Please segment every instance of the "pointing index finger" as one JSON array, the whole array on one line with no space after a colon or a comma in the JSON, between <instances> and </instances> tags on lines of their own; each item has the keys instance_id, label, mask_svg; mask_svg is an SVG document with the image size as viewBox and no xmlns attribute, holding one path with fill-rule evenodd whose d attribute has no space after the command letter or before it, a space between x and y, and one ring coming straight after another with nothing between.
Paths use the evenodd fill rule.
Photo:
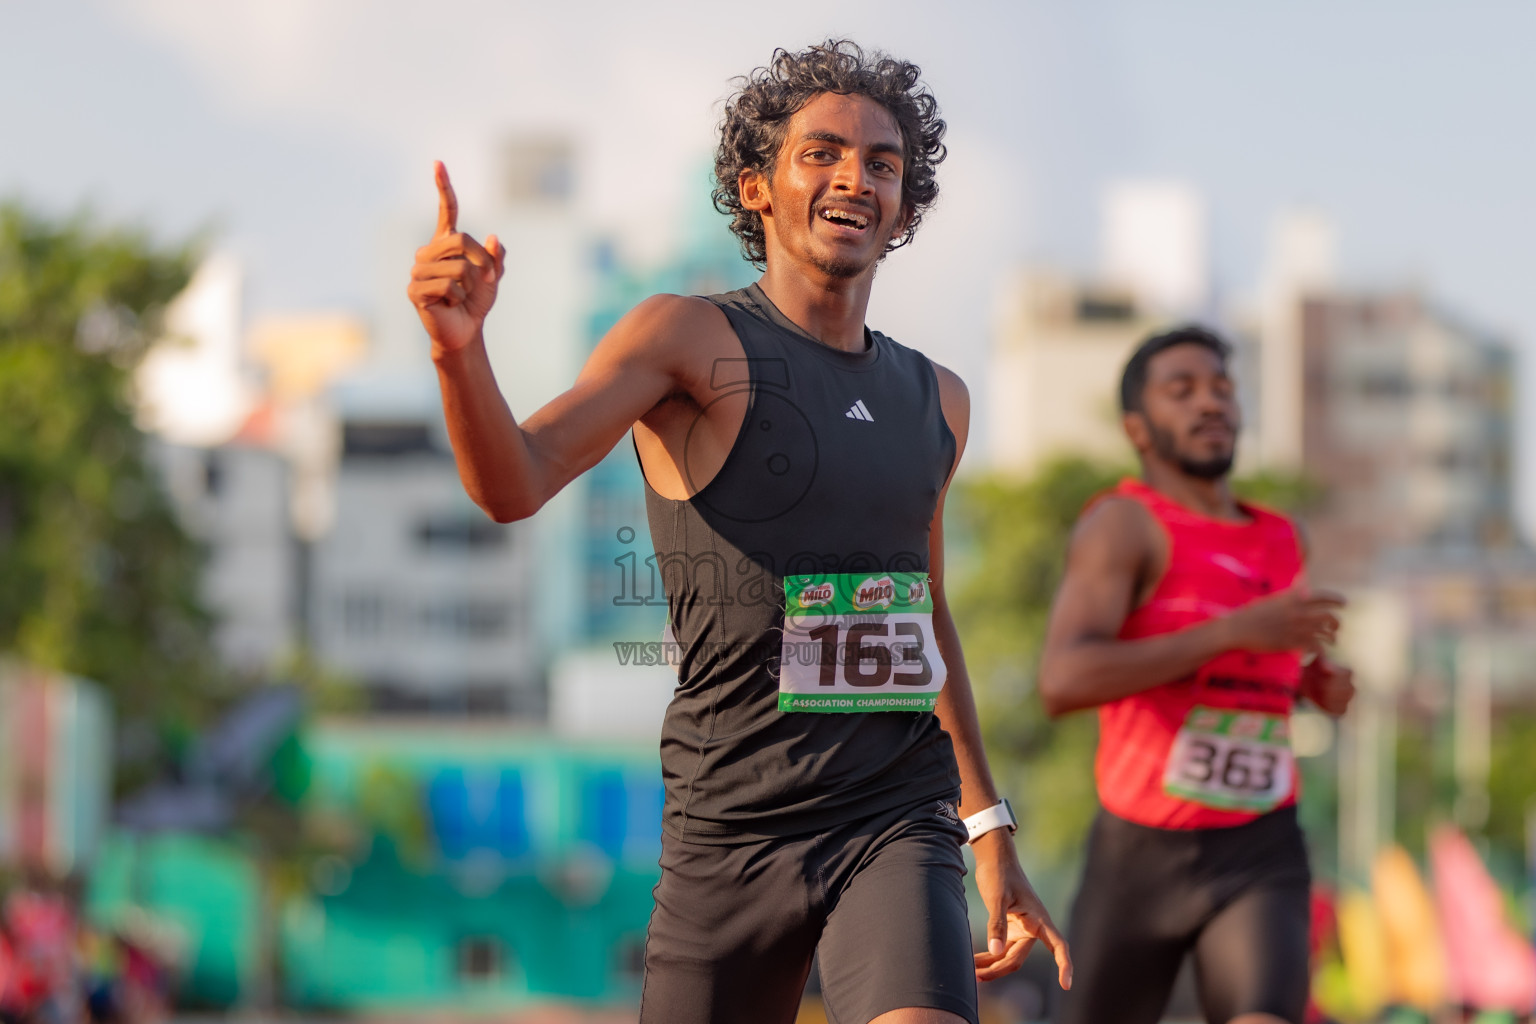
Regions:
<instances>
[{"instance_id":1,"label":"pointing index finger","mask_svg":"<svg viewBox=\"0 0 1536 1024\"><path fill-rule=\"evenodd\" d=\"M445 166L441 161L434 161L434 176L440 199L438 219L435 238L454 233L457 229L458 202Z\"/></svg>"}]
</instances>

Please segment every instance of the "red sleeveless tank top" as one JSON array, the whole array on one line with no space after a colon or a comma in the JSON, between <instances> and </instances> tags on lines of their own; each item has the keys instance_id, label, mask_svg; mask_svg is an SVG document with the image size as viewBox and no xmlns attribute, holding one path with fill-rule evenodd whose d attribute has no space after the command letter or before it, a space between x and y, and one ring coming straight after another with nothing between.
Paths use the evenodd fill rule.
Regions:
<instances>
[{"instance_id":1,"label":"red sleeveless tank top","mask_svg":"<svg viewBox=\"0 0 1536 1024\"><path fill-rule=\"evenodd\" d=\"M1216 656L1188 676L1100 706L1096 776L1101 805L1117 816L1143 825L1173 829L1228 827L1250 822L1265 812L1227 794L1190 793L1174 781L1170 762L1183 729L1209 727L1239 735L1256 727L1273 746L1255 748L1272 770L1276 750L1283 754L1285 776L1271 788L1272 809L1295 803L1296 781L1288 746L1287 723L1299 689L1300 654L1229 651ZM1250 521L1241 523L1212 519L1185 508L1138 480L1126 480L1110 493L1142 502L1166 532L1169 547L1167 569L1148 600L1129 615L1118 638L1132 640L1177 631L1226 613L1263 596L1289 588L1303 576L1303 562L1295 528L1287 518L1256 506L1241 505ZM1200 774L1227 772L1228 781L1249 782L1252 751L1232 756L1232 765L1209 765ZM1231 752L1218 740L1220 758Z\"/></svg>"}]
</instances>

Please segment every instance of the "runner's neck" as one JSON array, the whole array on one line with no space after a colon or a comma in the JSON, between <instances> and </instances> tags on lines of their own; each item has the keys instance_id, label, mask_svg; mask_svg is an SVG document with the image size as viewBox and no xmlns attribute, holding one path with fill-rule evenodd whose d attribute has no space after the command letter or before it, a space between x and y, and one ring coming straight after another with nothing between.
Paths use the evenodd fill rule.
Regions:
<instances>
[{"instance_id":1,"label":"runner's neck","mask_svg":"<svg viewBox=\"0 0 1536 1024\"><path fill-rule=\"evenodd\" d=\"M758 283L763 292L781 313L810 336L828 347L856 353L866 350L865 319L874 275L873 268L854 278L836 278L821 274L809 275L800 266L793 266L785 273L777 261L770 261L768 268Z\"/></svg>"},{"instance_id":2,"label":"runner's neck","mask_svg":"<svg viewBox=\"0 0 1536 1024\"><path fill-rule=\"evenodd\" d=\"M1224 476L1214 480L1204 480L1152 462L1143 462L1143 479L1146 484L1172 501L1209 519L1240 523L1249 521L1251 517L1244 511L1231 492L1228 478Z\"/></svg>"}]
</instances>

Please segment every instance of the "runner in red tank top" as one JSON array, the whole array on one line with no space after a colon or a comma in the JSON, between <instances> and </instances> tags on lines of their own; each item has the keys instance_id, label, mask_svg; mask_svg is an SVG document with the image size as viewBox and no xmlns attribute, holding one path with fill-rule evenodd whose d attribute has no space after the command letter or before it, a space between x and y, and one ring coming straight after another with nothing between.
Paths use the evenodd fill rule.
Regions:
<instances>
[{"instance_id":1,"label":"runner in red tank top","mask_svg":"<svg viewBox=\"0 0 1536 1024\"><path fill-rule=\"evenodd\" d=\"M1308 987L1309 867L1295 814L1296 776L1287 730L1292 705L1304 696L1329 713L1342 714L1354 692L1349 672L1321 655L1337 630L1342 598L1306 586L1301 539L1289 519L1234 500L1228 485L1240 415L1227 367L1229 346L1204 328L1186 327L1150 338L1130 357L1120 387L1125 429L1141 460L1143 481L1127 481L1090 505L1077 524L1049 625L1040 674L1040 693L1052 716L1097 706L1101 723L1096 772L1102 810L1095 823L1070 929L1077 981L1056 1018L1059 1024L1156 1024L1186 954L1194 957L1201 1001L1208 1021L1238 1024L1301 1023Z\"/></svg>"}]
</instances>

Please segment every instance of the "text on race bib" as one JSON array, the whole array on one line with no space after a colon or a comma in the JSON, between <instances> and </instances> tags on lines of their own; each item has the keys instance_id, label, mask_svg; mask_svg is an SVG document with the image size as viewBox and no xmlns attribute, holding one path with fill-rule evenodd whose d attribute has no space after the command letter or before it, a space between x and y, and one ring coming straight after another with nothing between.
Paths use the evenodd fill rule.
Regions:
<instances>
[{"instance_id":1,"label":"text on race bib","mask_svg":"<svg viewBox=\"0 0 1536 1024\"><path fill-rule=\"evenodd\" d=\"M1275 808L1291 793L1294 768L1287 716L1198 706L1191 710L1175 738L1166 762L1163 783L1165 793L1212 808L1265 813Z\"/></svg>"},{"instance_id":2,"label":"text on race bib","mask_svg":"<svg viewBox=\"0 0 1536 1024\"><path fill-rule=\"evenodd\" d=\"M946 677L946 669L937 647L932 629L933 601L926 572L800 575L785 578L785 623L780 662L779 710L802 712L932 711Z\"/></svg>"}]
</instances>

